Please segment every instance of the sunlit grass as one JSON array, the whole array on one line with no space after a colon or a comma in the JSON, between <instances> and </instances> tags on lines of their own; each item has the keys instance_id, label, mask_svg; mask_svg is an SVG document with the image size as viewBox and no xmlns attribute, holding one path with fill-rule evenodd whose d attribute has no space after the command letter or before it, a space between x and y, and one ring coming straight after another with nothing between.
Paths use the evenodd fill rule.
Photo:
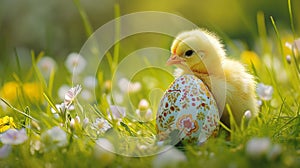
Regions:
<instances>
[{"instance_id":1,"label":"sunlit grass","mask_svg":"<svg viewBox=\"0 0 300 168\"><path fill-rule=\"evenodd\" d=\"M71 87L77 83L72 83L71 74L67 72L62 73L56 70L51 71L49 78L45 79L36 63L45 56L43 52L39 53L31 52L32 58L32 67L24 78L19 73L7 74L13 76L15 80L3 82L1 94L0 118L8 116L13 118L13 122L18 129L26 128L28 140L19 145L13 145L10 154L6 157L0 158L0 167L103 167L107 166L116 167L129 167L136 166L151 167L157 155L137 158L124 156L111 153L104 150L98 150L96 144L98 139L104 137L111 141L114 147L121 147L129 153L141 155L145 152L144 145L137 148L131 148L125 145L129 139L124 138L124 146L114 139L116 132L126 136L141 137L145 143L151 143L156 133L155 126L155 121L147 122L141 122L132 120L129 115L138 115L134 112L128 112L127 116L115 117L111 106L116 100L111 99L111 78L121 59L120 48L122 43L118 43L106 57L108 68L104 70L99 69L97 76L96 95L97 100L87 103L81 103L84 98L81 91L73 102L75 110L59 108L55 105L63 102L57 95L59 85L66 83ZM187 144L183 147L178 147L188 159L177 165L187 167L194 166L215 167L298 167L300 163L300 98L299 53L292 52L291 64L286 60L281 32L276 25L276 18L267 18L262 13L258 13L257 18L258 31L262 42L258 44L262 51L248 51L241 49L241 59L247 66L250 72L255 76L258 83L264 83L272 86L274 90L271 100L262 100L259 115L255 118L243 118L241 127L237 126L232 117L230 129L223 125L217 137L208 139L206 143L200 146ZM161 82L156 82L157 87L163 90L168 86L173 79L169 74L164 74L167 78L155 76L160 70L148 69L132 77L132 82L139 82L143 86L141 90L126 92L123 96L128 94L135 107L139 109L139 102L145 98L153 105L151 109L155 115L158 103L159 92L152 93L152 99L148 97L150 89L146 89L153 79ZM67 144L50 150L44 145L50 145L43 138L44 133L58 125L67 135ZM256 137L266 138L270 141L269 150L254 158L247 148L250 140ZM90 36L93 31L86 14L79 1L74 0L83 21L87 36ZM288 0L292 35L296 39L299 32L295 31L291 4ZM95 122L97 118L103 118L108 122L105 126L112 128L101 132L104 126ZM273 25L274 30L266 30L264 19L270 19ZM115 9L115 17L120 17L120 9L117 3ZM11 124L1 124L0 131L5 126L16 127ZM59 78L66 81L55 81L62 74L69 74ZM117 26L115 32L118 36L121 28ZM276 150L276 145L280 145L280 151ZM89 91L87 87L83 85L83 90ZM64 66L59 68L67 71ZM227 42L233 44L233 40ZM152 150L150 147L145 150ZM58 114L57 118L54 113Z\"/></svg>"}]
</instances>

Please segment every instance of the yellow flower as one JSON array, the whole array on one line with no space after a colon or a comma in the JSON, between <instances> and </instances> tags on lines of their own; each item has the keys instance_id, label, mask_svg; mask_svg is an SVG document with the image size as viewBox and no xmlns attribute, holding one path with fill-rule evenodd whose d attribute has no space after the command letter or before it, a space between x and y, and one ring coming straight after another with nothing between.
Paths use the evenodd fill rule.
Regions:
<instances>
[{"instance_id":1,"label":"yellow flower","mask_svg":"<svg viewBox=\"0 0 300 168\"><path fill-rule=\"evenodd\" d=\"M246 64L251 68L253 63L253 65L254 65L256 69L260 69L261 65L260 59L256 53L252 51L243 51L241 54L241 61Z\"/></svg>"},{"instance_id":2,"label":"yellow flower","mask_svg":"<svg viewBox=\"0 0 300 168\"><path fill-rule=\"evenodd\" d=\"M6 116L1 118L0 119L0 133L3 132L4 132L9 129L12 128L16 128L16 126L14 122L12 117Z\"/></svg>"},{"instance_id":3,"label":"yellow flower","mask_svg":"<svg viewBox=\"0 0 300 168\"><path fill-rule=\"evenodd\" d=\"M16 95L20 93L20 85L16 82L8 82L4 84L0 92L0 97L1 97L6 100L10 102L11 102L15 101L18 96Z\"/></svg>"},{"instance_id":4,"label":"yellow flower","mask_svg":"<svg viewBox=\"0 0 300 168\"><path fill-rule=\"evenodd\" d=\"M22 94L32 102L40 101L43 100L43 94L42 96L43 90L41 84L37 83L38 82L24 83L23 86L20 84L17 83L17 82L11 81L13 82L9 82L5 83L0 91L0 97L6 100L11 103L15 102L20 95Z\"/></svg>"},{"instance_id":5,"label":"yellow flower","mask_svg":"<svg viewBox=\"0 0 300 168\"><path fill-rule=\"evenodd\" d=\"M32 83L26 83L23 85L23 89L24 93L29 99L29 100L33 102L36 101L41 101L43 98L43 90L41 84L37 83L38 82L34 82Z\"/></svg>"}]
</instances>

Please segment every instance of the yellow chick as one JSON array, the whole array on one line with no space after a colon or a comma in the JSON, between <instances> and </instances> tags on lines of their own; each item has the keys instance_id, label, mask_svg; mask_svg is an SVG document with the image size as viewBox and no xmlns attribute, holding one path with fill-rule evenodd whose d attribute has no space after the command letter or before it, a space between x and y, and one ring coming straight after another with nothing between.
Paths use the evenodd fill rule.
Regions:
<instances>
[{"instance_id":1,"label":"yellow chick","mask_svg":"<svg viewBox=\"0 0 300 168\"><path fill-rule=\"evenodd\" d=\"M251 110L252 116L256 115L258 110L255 92L255 82L253 76L246 72L246 70L242 64L236 61L227 58L223 46L217 37L213 34L205 30L199 29L185 32L178 35L173 42L171 48L171 56L167 62L167 65L174 65L183 70L183 74L194 74L204 82L214 96L219 109L220 114L222 114L221 121L230 128L229 115L225 104L229 104L231 110L237 124L240 125L243 116L246 110Z\"/></svg>"}]
</instances>

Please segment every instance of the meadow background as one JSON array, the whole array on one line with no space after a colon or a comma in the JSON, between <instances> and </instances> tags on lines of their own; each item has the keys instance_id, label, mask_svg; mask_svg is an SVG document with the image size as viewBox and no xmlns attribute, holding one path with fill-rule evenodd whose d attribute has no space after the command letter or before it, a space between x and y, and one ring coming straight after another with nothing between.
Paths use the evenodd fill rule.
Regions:
<instances>
[{"instance_id":1,"label":"meadow background","mask_svg":"<svg viewBox=\"0 0 300 168\"><path fill-rule=\"evenodd\" d=\"M5 101L1 101L0 112L0 129L3 133L8 128L26 128L26 134L18 132L16 137L20 137L19 143L13 139L6 141L2 138L0 154L0 166L7 167L67 167L103 167L107 166L118 167L130 167L134 165L149 167L154 167L167 165L172 162L182 166L237 167L298 167L300 163L300 120L299 116L300 108L299 52L289 46L300 46L299 42L293 43L299 38L300 16L300 1L294 0L268 0L262 1L212 0L208 2L192 0L188 1L142 1L133 0L129 1L95 0L39 1L1 0L0 8L0 95ZM255 77L258 83L263 83L273 89L273 94L266 95L258 94L261 103L259 117L254 119L245 115L245 126L241 127L232 126L230 139L222 132L217 138L211 139L203 146L188 145L183 149L174 149L162 155L139 158L126 157L110 153L98 148L96 143L111 143L99 138L111 127L137 136L154 134L154 122L142 123L131 121L124 117L115 118L106 113L108 107L113 114L112 103L102 97L110 94L110 82L112 67L129 54L137 49L150 46L168 49L173 39L155 34L141 34L126 38L110 50L114 63L109 62L109 57L104 64L104 68L96 77L97 85L86 82L78 96L82 99L89 99L89 87L95 87L99 94L97 98L98 103L97 107L89 106L81 107L77 100L71 102L81 110L74 111L68 108L63 114L60 107L55 109L54 105L63 102L65 98L61 92L66 91L72 86L72 80L67 61L71 53L78 53L92 31L118 16L135 12L148 10L169 12L183 17L191 21L200 27L204 27L217 33L223 40L229 56L243 62ZM37 63L46 57L51 57L55 63L55 70L44 73ZM133 101L138 105L143 97L143 93L139 93ZM169 77L165 82L161 88L166 88L173 79ZM150 107L142 103L137 109L144 110ZM144 146L137 149L130 149L143 153ZM51 135L60 135L58 139ZM141 82L143 89L146 82ZM143 77L137 76L137 81ZM33 116L37 121L27 116Z\"/></svg>"}]
</instances>

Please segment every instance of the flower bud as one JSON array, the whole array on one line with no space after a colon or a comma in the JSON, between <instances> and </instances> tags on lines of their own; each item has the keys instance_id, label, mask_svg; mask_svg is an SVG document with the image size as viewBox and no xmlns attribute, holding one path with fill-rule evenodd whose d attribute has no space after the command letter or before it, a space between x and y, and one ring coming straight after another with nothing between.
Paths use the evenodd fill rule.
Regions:
<instances>
[{"instance_id":1,"label":"flower bud","mask_svg":"<svg viewBox=\"0 0 300 168\"><path fill-rule=\"evenodd\" d=\"M81 117L77 116L75 118L75 124L80 124L80 118Z\"/></svg>"},{"instance_id":2,"label":"flower bud","mask_svg":"<svg viewBox=\"0 0 300 168\"><path fill-rule=\"evenodd\" d=\"M84 130L87 126L89 122L89 119L88 118L84 118L82 127L83 127Z\"/></svg>"},{"instance_id":3,"label":"flower bud","mask_svg":"<svg viewBox=\"0 0 300 168\"><path fill-rule=\"evenodd\" d=\"M249 110L245 111L244 116L246 120L250 120L252 116L251 112L252 111Z\"/></svg>"},{"instance_id":4,"label":"flower bud","mask_svg":"<svg viewBox=\"0 0 300 168\"><path fill-rule=\"evenodd\" d=\"M290 64L291 64L291 56L289 55L287 55L286 58L287 63Z\"/></svg>"},{"instance_id":5,"label":"flower bud","mask_svg":"<svg viewBox=\"0 0 300 168\"><path fill-rule=\"evenodd\" d=\"M72 118L70 122L70 126L71 130L74 130L75 128L75 120Z\"/></svg>"},{"instance_id":6,"label":"flower bud","mask_svg":"<svg viewBox=\"0 0 300 168\"><path fill-rule=\"evenodd\" d=\"M142 99L139 103L138 107L139 109L139 110L143 111L148 109L149 107L149 103L146 99Z\"/></svg>"}]
</instances>

